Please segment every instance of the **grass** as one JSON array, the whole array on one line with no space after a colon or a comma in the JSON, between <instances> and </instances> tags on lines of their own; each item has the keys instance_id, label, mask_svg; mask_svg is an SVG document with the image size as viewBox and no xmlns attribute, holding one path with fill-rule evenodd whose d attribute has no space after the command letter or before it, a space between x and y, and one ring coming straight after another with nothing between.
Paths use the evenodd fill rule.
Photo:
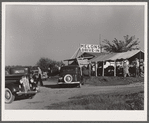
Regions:
<instances>
[{"instance_id":1,"label":"grass","mask_svg":"<svg viewBox=\"0 0 149 123\"><path fill-rule=\"evenodd\" d=\"M52 106L47 106L46 109L50 109L65 110L143 110L144 108L144 92L139 92L137 93L126 94L122 93L121 94L117 93L109 94L91 95L86 95L77 97L73 97L69 99L71 100L67 102L56 103L51 105Z\"/></svg>"},{"instance_id":2,"label":"grass","mask_svg":"<svg viewBox=\"0 0 149 123\"><path fill-rule=\"evenodd\" d=\"M142 82L144 82L144 78L142 77L116 77L112 76L108 77L109 76L103 76L97 77L93 76L89 77L85 76L83 80L85 84L93 85L98 86L108 86L121 85L125 85L133 83Z\"/></svg>"},{"instance_id":3,"label":"grass","mask_svg":"<svg viewBox=\"0 0 149 123\"><path fill-rule=\"evenodd\" d=\"M129 93L123 92L119 93L115 93L109 94L110 93L105 94L93 95L93 94L70 98L70 101L66 102L62 102L53 104L49 106L45 107L46 109L65 110L143 110L144 108L144 92L137 92L139 93L133 92ZM97 77L93 76L89 77L85 76L83 80L85 85L98 86L108 86L123 85L127 85L132 83L143 82L144 82L144 78L142 77L119 77L109 76L111 77L106 76L102 77L104 76ZM54 80L57 78L51 78Z\"/></svg>"},{"instance_id":4,"label":"grass","mask_svg":"<svg viewBox=\"0 0 149 123\"><path fill-rule=\"evenodd\" d=\"M127 85L132 83L143 82L144 82L144 77L119 77L115 76L117 77L111 76L99 76L97 77L93 76L89 77L90 76L84 76L83 79L84 84L95 86L108 86L123 85ZM48 82L53 82L57 83L59 76L54 76L50 78L49 77Z\"/></svg>"}]
</instances>

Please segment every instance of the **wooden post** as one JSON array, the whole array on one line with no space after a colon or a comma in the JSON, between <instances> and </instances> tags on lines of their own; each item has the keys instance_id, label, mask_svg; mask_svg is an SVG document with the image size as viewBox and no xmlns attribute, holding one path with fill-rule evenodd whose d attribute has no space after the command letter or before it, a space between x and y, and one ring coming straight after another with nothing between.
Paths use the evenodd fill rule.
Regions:
<instances>
[{"instance_id":1,"label":"wooden post","mask_svg":"<svg viewBox=\"0 0 149 123\"><path fill-rule=\"evenodd\" d=\"M97 78L97 71L98 65L96 61L95 63L95 67L96 71L95 69L96 76Z\"/></svg>"},{"instance_id":2,"label":"wooden post","mask_svg":"<svg viewBox=\"0 0 149 123\"><path fill-rule=\"evenodd\" d=\"M122 62L123 70L123 78L124 76L124 72L125 74L124 69L124 58Z\"/></svg>"},{"instance_id":3,"label":"wooden post","mask_svg":"<svg viewBox=\"0 0 149 123\"><path fill-rule=\"evenodd\" d=\"M114 61L114 76L116 76L116 61Z\"/></svg>"},{"instance_id":4,"label":"wooden post","mask_svg":"<svg viewBox=\"0 0 149 123\"><path fill-rule=\"evenodd\" d=\"M103 62L103 67L102 72L102 76L104 76L104 60Z\"/></svg>"},{"instance_id":5,"label":"wooden post","mask_svg":"<svg viewBox=\"0 0 149 123\"><path fill-rule=\"evenodd\" d=\"M139 66L141 62L140 63L141 59L141 50L139 53Z\"/></svg>"},{"instance_id":6,"label":"wooden post","mask_svg":"<svg viewBox=\"0 0 149 123\"><path fill-rule=\"evenodd\" d=\"M83 71L82 73L82 67L80 67L81 77L83 74L82 75Z\"/></svg>"},{"instance_id":7,"label":"wooden post","mask_svg":"<svg viewBox=\"0 0 149 123\"><path fill-rule=\"evenodd\" d=\"M89 63L89 78L91 75L91 63Z\"/></svg>"},{"instance_id":8,"label":"wooden post","mask_svg":"<svg viewBox=\"0 0 149 123\"><path fill-rule=\"evenodd\" d=\"M139 53L139 76L141 76L140 66L141 60L141 50Z\"/></svg>"}]
</instances>

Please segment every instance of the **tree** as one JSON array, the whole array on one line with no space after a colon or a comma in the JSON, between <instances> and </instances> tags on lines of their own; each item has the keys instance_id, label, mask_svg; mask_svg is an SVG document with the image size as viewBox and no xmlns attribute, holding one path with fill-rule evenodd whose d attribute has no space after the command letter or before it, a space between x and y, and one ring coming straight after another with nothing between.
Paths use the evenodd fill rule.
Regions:
<instances>
[{"instance_id":1,"label":"tree","mask_svg":"<svg viewBox=\"0 0 149 123\"><path fill-rule=\"evenodd\" d=\"M47 69L49 65L49 59L47 58L40 58L38 62L37 61L37 66L38 66L43 70Z\"/></svg>"},{"instance_id":2,"label":"tree","mask_svg":"<svg viewBox=\"0 0 149 123\"><path fill-rule=\"evenodd\" d=\"M104 43L102 47L103 47L105 51L110 52L126 52L127 51L139 49L138 47L134 47L136 46L141 42L137 41L140 39L136 38L138 39L135 39L135 36L133 36L129 37L129 35L125 35L127 36L124 36L124 41L119 40L115 38L112 42L112 43L109 41L105 39L103 42Z\"/></svg>"},{"instance_id":3,"label":"tree","mask_svg":"<svg viewBox=\"0 0 149 123\"><path fill-rule=\"evenodd\" d=\"M37 66L39 66L43 71L47 71L48 67L51 66L49 67L54 68L57 64L57 66L61 66L62 62L57 61L49 59L50 58L40 58L38 62L37 61Z\"/></svg>"}]
</instances>

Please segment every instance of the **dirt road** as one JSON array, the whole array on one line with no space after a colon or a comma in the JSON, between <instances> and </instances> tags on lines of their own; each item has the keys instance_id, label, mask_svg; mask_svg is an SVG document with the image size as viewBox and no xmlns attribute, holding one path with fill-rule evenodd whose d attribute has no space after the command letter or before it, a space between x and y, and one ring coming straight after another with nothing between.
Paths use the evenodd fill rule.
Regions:
<instances>
[{"instance_id":1,"label":"dirt road","mask_svg":"<svg viewBox=\"0 0 149 123\"><path fill-rule=\"evenodd\" d=\"M97 94L104 93L119 92L117 93L124 92L137 92L142 91L144 90L144 86L143 83L137 83L128 85L112 86L94 86L84 85L80 88L72 87L65 87L67 86L61 87L61 88L56 85L56 82L46 81L44 81L44 87L40 87L40 92L35 95L32 99L27 99L15 100L13 103L9 104L5 104L5 109L14 109L29 110L33 110L33 109L37 110L44 109L46 110L46 107L49 106L54 103L63 102L68 101L70 97L77 96L85 95L90 94Z\"/></svg>"}]
</instances>

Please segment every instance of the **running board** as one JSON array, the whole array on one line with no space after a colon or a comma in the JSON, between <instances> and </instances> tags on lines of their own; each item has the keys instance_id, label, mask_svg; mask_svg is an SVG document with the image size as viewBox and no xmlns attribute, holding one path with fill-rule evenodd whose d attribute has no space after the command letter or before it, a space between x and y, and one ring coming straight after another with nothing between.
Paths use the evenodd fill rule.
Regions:
<instances>
[{"instance_id":1,"label":"running board","mask_svg":"<svg viewBox=\"0 0 149 123\"><path fill-rule=\"evenodd\" d=\"M17 92L17 94L34 94L38 92L36 91L30 91L26 92Z\"/></svg>"},{"instance_id":2,"label":"running board","mask_svg":"<svg viewBox=\"0 0 149 123\"><path fill-rule=\"evenodd\" d=\"M80 82L72 82L68 83L64 82L59 82L56 84L80 84Z\"/></svg>"}]
</instances>

